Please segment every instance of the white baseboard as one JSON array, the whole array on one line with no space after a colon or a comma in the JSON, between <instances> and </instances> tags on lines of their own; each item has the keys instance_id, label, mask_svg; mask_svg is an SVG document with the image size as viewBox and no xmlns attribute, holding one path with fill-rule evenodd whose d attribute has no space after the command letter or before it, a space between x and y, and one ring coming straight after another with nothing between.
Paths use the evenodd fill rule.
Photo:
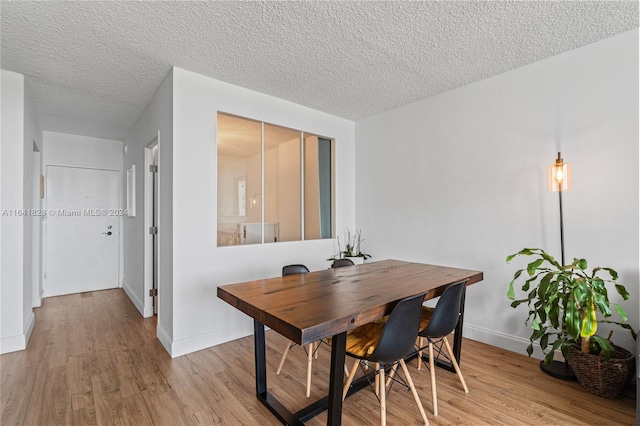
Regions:
<instances>
[{"instance_id":1,"label":"white baseboard","mask_svg":"<svg viewBox=\"0 0 640 426\"><path fill-rule=\"evenodd\" d=\"M33 297L32 300L32 308L36 308L41 307L42 301L41 297Z\"/></svg>"},{"instance_id":2,"label":"white baseboard","mask_svg":"<svg viewBox=\"0 0 640 426\"><path fill-rule=\"evenodd\" d=\"M149 304L145 305L144 310L142 314L144 318L149 318L153 316L154 314L153 308L153 304L151 303L147 303Z\"/></svg>"},{"instance_id":3,"label":"white baseboard","mask_svg":"<svg viewBox=\"0 0 640 426\"><path fill-rule=\"evenodd\" d=\"M463 327L463 337L467 338L517 353L527 355L526 349L530 342L528 339L518 337L501 333L491 330L471 325L465 324ZM534 351L531 356L532 358L543 359L544 355L538 345L534 344ZM554 357L563 360L561 353L558 350Z\"/></svg>"},{"instance_id":4,"label":"white baseboard","mask_svg":"<svg viewBox=\"0 0 640 426\"><path fill-rule=\"evenodd\" d=\"M127 295L141 315L145 318L144 311L144 304L137 296L133 290L124 279L122 282L122 287Z\"/></svg>"},{"instance_id":5,"label":"white baseboard","mask_svg":"<svg viewBox=\"0 0 640 426\"><path fill-rule=\"evenodd\" d=\"M34 327L35 323L35 316L33 312L31 312L27 323L25 326L23 334L4 338L0 339L0 354L4 354L8 353L22 350L26 349L26 347Z\"/></svg>"},{"instance_id":6,"label":"white baseboard","mask_svg":"<svg viewBox=\"0 0 640 426\"><path fill-rule=\"evenodd\" d=\"M0 340L0 354L4 354L18 351L26 349L25 336L23 335L17 335L15 336L5 337Z\"/></svg>"},{"instance_id":7,"label":"white baseboard","mask_svg":"<svg viewBox=\"0 0 640 426\"><path fill-rule=\"evenodd\" d=\"M158 324L157 331L157 337L170 355L174 358L253 334L253 321L248 321L222 330L217 330L199 335L180 340L172 340L166 332ZM501 333L491 330L471 325L465 325L463 329L463 336L467 338L517 353L526 355L526 349L530 342L526 339ZM544 355L539 347L534 344L534 351L531 358L543 359ZM555 358L563 361L562 355L557 350Z\"/></svg>"},{"instance_id":8,"label":"white baseboard","mask_svg":"<svg viewBox=\"0 0 640 426\"><path fill-rule=\"evenodd\" d=\"M159 340L167 352L173 357L175 356L172 353L172 340L168 333L164 330L162 326L158 323L156 327L156 336Z\"/></svg>"},{"instance_id":9,"label":"white baseboard","mask_svg":"<svg viewBox=\"0 0 640 426\"><path fill-rule=\"evenodd\" d=\"M171 350L168 351L172 357L176 357L207 348L253 334L254 330L254 324L252 320L247 322L220 330L216 330L212 332L194 336L184 339L171 342ZM167 346L163 341L163 345L167 348Z\"/></svg>"},{"instance_id":10,"label":"white baseboard","mask_svg":"<svg viewBox=\"0 0 640 426\"><path fill-rule=\"evenodd\" d=\"M25 348L29 340L35 325L35 315L33 311L31 311L29 317L27 325L26 323L25 332Z\"/></svg>"}]
</instances>

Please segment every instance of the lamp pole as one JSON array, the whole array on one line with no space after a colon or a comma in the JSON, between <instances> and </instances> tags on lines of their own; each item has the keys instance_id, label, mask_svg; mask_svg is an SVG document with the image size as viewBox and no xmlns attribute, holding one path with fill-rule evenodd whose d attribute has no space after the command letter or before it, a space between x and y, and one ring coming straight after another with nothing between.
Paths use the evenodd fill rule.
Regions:
<instances>
[{"instance_id":1,"label":"lamp pole","mask_svg":"<svg viewBox=\"0 0 640 426\"><path fill-rule=\"evenodd\" d=\"M570 164L565 164L559 151L558 156L554 164L548 166L548 189L551 191L558 191L559 197L560 227L561 257L562 266L565 266L564 241L564 232L562 194L563 190L569 190L571 186L570 178ZM575 375L568 365L566 358L564 362L553 360L549 366L545 366L544 361L540 361L540 369L547 374L553 377L564 380L577 380Z\"/></svg>"},{"instance_id":2,"label":"lamp pole","mask_svg":"<svg viewBox=\"0 0 640 426\"><path fill-rule=\"evenodd\" d=\"M561 253L561 258L562 266L566 265L565 264L564 245L563 219L563 214L562 193L562 189L561 185L558 192L559 196L559 201L560 223L560 231Z\"/></svg>"}]
</instances>

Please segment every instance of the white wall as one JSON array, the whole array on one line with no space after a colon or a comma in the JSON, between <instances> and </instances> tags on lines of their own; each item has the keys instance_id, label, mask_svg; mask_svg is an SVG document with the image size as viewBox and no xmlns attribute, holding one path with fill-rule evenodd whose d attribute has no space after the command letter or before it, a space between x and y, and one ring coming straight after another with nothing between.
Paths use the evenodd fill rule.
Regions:
<instances>
[{"instance_id":1,"label":"white wall","mask_svg":"<svg viewBox=\"0 0 640 426\"><path fill-rule=\"evenodd\" d=\"M156 137L158 138L159 214L159 228L158 239L160 274L158 283L159 287L159 307L157 333L159 339L169 352L173 334L172 258L173 254L172 245L173 232L172 217L172 198L173 184L172 180L173 118L172 108L173 88L173 72L170 72L158 89L126 138L125 170L129 169L132 164L136 164L136 216L124 218L124 282L123 287L142 315L148 317L153 315L152 301L148 293L149 287L145 287L144 250L144 242L148 234L145 224L145 207L144 198L145 182L148 172L145 168L145 149Z\"/></svg>"},{"instance_id":2,"label":"white wall","mask_svg":"<svg viewBox=\"0 0 640 426\"><path fill-rule=\"evenodd\" d=\"M56 165L73 166L91 168L99 168L123 171L123 142L114 140L47 131L43 132L44 147L43 150L43 166L52 165Z\"/></svg>"},{"instance_id":3,"label":"white wall","mask_svg":"<svg viewBox=\"0 0 640 426\"><path fill-rule=\"evenodd\" d=\"M23 197L25 205L31 209L40 209L39 196L39 179L41 158L39 153L34 153L34 145L42 147L42 135L37 118L36 109L31 97L29 85L25 80L24 111L23 160L23 174L24 178ZM40 232L42 220L42 216L36 215L27 215L24 222L23 247L24 253L23 276L25 276L23 302L23 319L25 324L35 320L32 308L37 306L33 303L38 303L41 296L37 293L40 289Z\"/></svg>"},{"instance_id":4,"label":"white wall","mask_svg":"<svg viewBox=\"0 0 640 426\"><path fill-rule=\"evenodd\" d=\"M35 320L32 308L32 290L33 254L32 247L33 215L17 213L33 207L32 149L34 140L40 142L40 133L29 91L22 75L2 70L0 76L1 108L0 183L0 210L2 214L0 221L0 308L0 354L25 349Z\"/></svg>"},{"instance_id":5,"label":"white wall","mask_svg":"<svg viewBox=\"0 0 640 426\"><path fill-rule=\"evenodd\" d=\"M174 129L173 164L173 287L174 326L171 354L177 356L253 333L253 323L251 319L217 298L217 287L224 284L280 275L282 266L291 263L304 263L312 270L328 267L327 257L334 253L333 240L300 241L248 246L216 247L217 208L216 203L216 112L221 111L290 128L300 129L336 139L337 185L337 227L353 226L355 220L354 123L279 99L218 81L174 67L173 98Z\"/></svg>"},{"instance_id":6,"label":"white wall","mask_svg":"<svg viewBox=\"0 0 640 426\"><path fill-rule=\"evenodd\" d=\"M638 329L639 236L638 109L638 29L606 40L391 111L356 122L356 193L357 223L367 241L366 250L378 258L398 258L484 271L484 281L469 288L465 320L465 336L523 353L531 333L524 324L526 308L512 309L506 295L508 283L522 262L505 263L505 257L525 247L542 247L560 259L558 194L546 192L546 169L561 149L564 159L573 166L573 190L564 193L566 258L584 257L594 266L609 266L621 273L620 282L626 284L633 297L624 304L633 326ZM618 328L613 341L635 352L635 346L628 333Z\"/></svg>"}]
</instances>

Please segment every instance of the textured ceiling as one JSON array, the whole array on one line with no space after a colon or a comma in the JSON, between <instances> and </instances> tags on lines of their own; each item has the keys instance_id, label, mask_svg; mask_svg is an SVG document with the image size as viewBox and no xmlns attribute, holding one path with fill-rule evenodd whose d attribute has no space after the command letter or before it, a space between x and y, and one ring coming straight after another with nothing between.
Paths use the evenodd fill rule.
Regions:
<instances>
[{"instance_id":1,"label":"textured ceiling","mask_svg":"<svg viewBox=\"0 0 640 426\"><path fill-rule=\"evenodd\" d=\"M355 120L427 97L564 52L638 27L638 1L565 1L333 2L91 1L11 2L1 1L1 68L27 75L42 129L123 140L173 65L185 69L352 120Z\"/></svg>"}]
</instances>

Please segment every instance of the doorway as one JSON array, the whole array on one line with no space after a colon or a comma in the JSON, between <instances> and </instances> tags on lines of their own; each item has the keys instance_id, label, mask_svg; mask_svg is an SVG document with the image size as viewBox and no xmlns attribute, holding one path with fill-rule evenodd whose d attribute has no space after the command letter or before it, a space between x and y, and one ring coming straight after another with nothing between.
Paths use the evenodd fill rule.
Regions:
<instances>
[{"instance_id":1,"label":"doorway","mask_svg":"<svg viewBox=\"0 0 640 426\"><path fill-rule=\"evenodd\" d=\"M157 136L145 147L144 188L144 199L145 205L144 212L144 220L145 224L144 228L145 236L144 250L145 262L144 283L145 301L144 316L147 317L158 314L159 309L158 278L158 241L159 237L158 232L159 227L158 220L159 193L158 189L159 183L158 153L159 147Z\"/></svg>"},{"instance_id":2,"label":"doorway","mask_svg":"<svg viewBox=\"0 0 640 426\"><path fill-rule=\"evenodd\" d=\"M44 222L45 247L44 296L46 297L115 288L119 287L118 279L119 275L120 203L120 171L111 170L48 165L46 169L46 214Z\"/></svg>"}]
</instances>

